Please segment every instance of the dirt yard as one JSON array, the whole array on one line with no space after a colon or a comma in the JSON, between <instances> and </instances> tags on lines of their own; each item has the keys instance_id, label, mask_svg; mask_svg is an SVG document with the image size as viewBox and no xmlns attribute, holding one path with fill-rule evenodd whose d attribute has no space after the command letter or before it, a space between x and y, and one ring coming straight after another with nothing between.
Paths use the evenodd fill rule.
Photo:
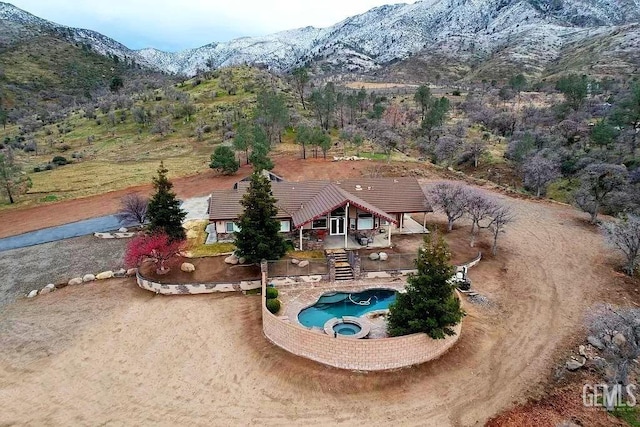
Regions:
<instances>
[{"instance_id":1,"label":"dirt yard","mask_svg":"<svg viewBox=\"0 0 640 427\"><path fill-rule=\"evenodd\" d=\"M229 266L224 262L225 256L215 256L217 257L194 258L195 259L181 258L174 260L170 263L171 269L168 274L157 275L155 265L148 263L142 266L140 271L147 278L159 283L222 283L235 282L245 280L260 280L260 267L255 265L241 265ZM181 271L180 266L182 262L187 262L193 264L196 268L195 272L189 273Z\"/></svg>"},{"instance_id":2,"label":"dirt yard","mask_svg":"<svg viewBox=\"0 0 640 427\"><path fill-rule=\"evenodd\" d=\"M600 234L585 225L581 215L569 207L506 198L518 217L501 238L498 258L487 257L469 273L475 288L492 302L488 307L465 304L467 313L460 342L441 359L424 365L393 372L370 374L335 370L289 354L266 341L260 330L259 298L248 295L161 297L138 289L130 278L61 289L49 295L10 304L0 315L0 401L5 403L0 414L0 425L23 424L104 424L309 425L313 424L376 425L392 423L404 425L480 425L499 412L543 392L554 368L581 332L584 311L596 301L628 298L633 290L622 287L610 264Z\"/></svg>"},{"instance_id":3,"label":"dirt yard","mask_svg":"<svg viewBox=\"0 0 640 427\"><path fill-rule=\"evenodd\" d=\"M26 294L33 289L39 289L50 283L58 284L88 273L96 273L106 270L118 269L123 267L124 250L129 239L98 239L92 236L85 236L30 247L0 252L0 270L2 277L0 284L0 311L3 305L13 301L18 297Z\"/></svg>"}]
</instances>

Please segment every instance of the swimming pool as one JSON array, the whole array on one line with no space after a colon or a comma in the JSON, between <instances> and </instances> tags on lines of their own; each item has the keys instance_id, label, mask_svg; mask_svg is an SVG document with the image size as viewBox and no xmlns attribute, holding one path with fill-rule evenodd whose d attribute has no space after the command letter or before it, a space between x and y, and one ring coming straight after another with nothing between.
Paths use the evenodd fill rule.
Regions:
<instances>
[{"instance_id":1,"label":"swimming pool","mask_svg":"<svg viewBox=\"0 0 640 427\"><path fill-rule=\"evenodd\" d=\"M388 309L389 305L395 301L396 297L396 291L388 289L368 289L368 290L356 293L336 292L323 294L314 305L304 309L298 314L298 319L301 324L306 327L314 327L323 328L326 322L334 318L341 318L345 316L360 317L371 311L382 310Z\"/></svg>"}]
</instances>

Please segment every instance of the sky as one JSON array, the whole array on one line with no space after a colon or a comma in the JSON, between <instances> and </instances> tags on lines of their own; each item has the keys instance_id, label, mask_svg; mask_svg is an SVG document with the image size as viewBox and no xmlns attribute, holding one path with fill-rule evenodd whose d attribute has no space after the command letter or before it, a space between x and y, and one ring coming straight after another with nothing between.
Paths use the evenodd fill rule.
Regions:
<instances>
[{"instance_id":1,"label":"sky","mask_svg":"<svg viewBox=\"0 0 640 427\"><path fill-rule=\"evenodd\" d=\"M194 48L213 42L223 42L239 37L264 35L279 31L308 26L325 27L332 25L350 16L365 12L373 7L394 3L415 3L410 0L326 0L318 1L298 0L99 0L4 0L36 16L64 25L95 30L134 49L153 47L167 51L177 51L189 48Z\"/></svg>"}]
</instances>

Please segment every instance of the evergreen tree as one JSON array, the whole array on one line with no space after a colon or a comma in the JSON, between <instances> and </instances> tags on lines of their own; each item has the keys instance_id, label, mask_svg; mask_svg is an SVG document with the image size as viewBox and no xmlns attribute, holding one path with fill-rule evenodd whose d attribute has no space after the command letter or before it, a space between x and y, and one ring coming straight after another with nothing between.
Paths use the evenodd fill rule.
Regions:
<instances>
[{"instance_id":1,"label":"evergreen tree","mask_svg":"<svg viewBox=\"0 0 640 427\"><path fill-rule=\"evenodd\" d=\"M270 170L274 168L274 164L268 156L270 150L270 146L266 134L260 126L255 126L254 131L254 138L252 144L252 152L249 159L254 168L254 171L260 172L263 170Z\"/></svg>"},{"instance_id":2,"label":"evergreen tree","mask_svg":"<svg viewBox=\"0 0 640 427\"><path fill-rule=\"evenodd\" d=\"M433 237L432 233L425 236L423 247L419 249L416 264L418 272L410 276L407 281L406 293L399 293L396 300L391 306L388 321L388 330L391 336L405 335L415 333L425 333L436 340L454 334L452 327L460 322L464 314L459 301L454 292L454 285L449 282L454 273L454 269L449 262L450 256L447 245L441 236Z\"/></svg>"},{"instance_id":3,"label":"evergreen tree","mask_svg":"<svg viewBox=\"0 0 640 427\"><path fill-rule=\"evenodd\" d=\"M176 199L175 193L171 191L173 184L167 179L167 170L161 161L158 171L158 176L153 178L153 185L156 191L149 202L147 210L147 217L149 221L149 230L153 233L160 233L164 232L174 240L182 240L186 238L185 232L182 226L186 213L180 209L180 201Z\"/></svg>"},{"instance_id":4,"label":"evergreen tree","mask_svg":"<svg viewBox=\"0 0 640 427\"><path fill-rule=\"evenodd\" d=\"M223 174L227 175L231 175L238 171L239 167L239 161L235 159L235 154L232 149L227 146L218 145L211 156L210 168L220 170Z\"/></svg>"},{"instance_id":5,"label":"evergreen tree","mask_svg":"<svg viewBox=\"0 0 640 427\"><path fill-rule=\"evenodd\" d=\"M270 180L257 171L252 175L249 187L240 203L245 208L238 221L239 231L235 233L235 245L239 256L244 258L250 263L259 263L262 259L273 260L281 258L286 252L285 242L280 233L280 222L275 217L277 213L276 200L272 194Z\"/></svg>"}]
</instances>

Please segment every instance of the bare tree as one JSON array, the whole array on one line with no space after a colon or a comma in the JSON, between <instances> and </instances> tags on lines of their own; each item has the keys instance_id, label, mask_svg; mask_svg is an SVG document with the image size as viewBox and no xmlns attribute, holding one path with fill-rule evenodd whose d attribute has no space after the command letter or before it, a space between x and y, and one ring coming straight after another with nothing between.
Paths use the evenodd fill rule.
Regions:
<instances>
[{"instance_id":1,"label":"bare tree","mask_svg":"<svg viewBox=\"0 0 640 427\"><path fill-rule=\"evenodd\" d=\"M147 214L148 198L136 193L130 193L121 198L121 209L116 215L118 219L121 223L129 223L144 224L146 219Z\"/></svg>"},{"instance_id":2,"label":"bare tree","mask_svg":"<svg viewBox=\"0 0 640 427\"><path fill-rule=\"evenodd\" d=\"M539 153L528 157L523 165L524 179L524 183L525 187L529 188L536 192L536 196L540 197L546 189L548 184L560 175L557 164L552 160Z\"/></svg>"},{"instance_id":3,"label":"bare tree","mask_svg":"<svg viewBox=\"0 0 640 427\"><path fill-rule=\"evenodd\" d=\"M465 146L466 152L473 160L474 168L478 167L479 160L482 155L487 152L488 139L484 136L489 134L484 134L482 138L471 138Z\"/></svg>"},{"instance_id":4,"label":"bare tree","mask_svg":"<svg viewBox=\"0 0 640 427\"><path fill-rule=\"evenodd\" d=\"M628 214L618 222L611 222L603 224L602 228L608 243L618 249L625 255L626 259L625 271L629 276L633 276L640 258L640 216L632 214Z\"/></svg>"},{"instance_id":5,"label":"bare tree","mask_svg":"<svg viewBox=\"0 0 640 427\"><path fill-rule=\"evenodd\" d=\"M466 193L468 192L466 187L457 183L447 182L438 182L429 191L430 197L436 209L442 212L447 216L448 224L448 231L452 231L454 222L464 216L466 212L467 200Z\"/></svg>"},{"instance_id":6,"label":"bare tree","mask_svg":"<svg viewBox=\"0 0 640 427\"><path fill-rule=\"evenodd\" d=\"M461 141L459 138L451 136L443 136L436 141L434 148L434 152L436 159L439 163L444 163L446 167L450 167L457 159L460 153L461 147Z\"/></svg>"},{"instance_id":7,"label":"bare tree","mask_svg":"<svg viewBox=\"0 0 640 427\"><path fill-rule=\"evenodd\" d=\"M508 206L504 205L496 205L488 216L492 219L487 227L492 231L493 236L492 255L496 257L497 251L497 244L498 238L500 234L505 232L505 226L510 223L514 221L514 216L511 210Z\"/></svg>"},{"instance_id":8,"label":"bare tree","mask_svg":"<svg viewBox=\"0 0 640 427\"><path fill-rule=\"evenodd\" d=\"M592 224L596 223L599 210L613 192L622 189L627 182L627 171L625 165L620 165L601 163L594 163L586 167L581 177L581 186L574 196L574 200L579 207L584 211L590 214Z\"/></svg>"},{"instance_id":9,"label":"bare tree","mask_svg":"<svg viewBox=\"0 0 640 427\"><path fill-rule=\"evenodd\" d=\"M610 305L602 305L595 309L588 320L591 335L600 341L604 359L603 368L608 385L622 385L622 393L626 393L626 387L629 383L629 371L635 369L636 361L640 354L640 308L623 308Z\"/></svg>"},{"instance_id":10,"label":"bare tree","mask_svg":"<svg viewBox=\"0 0 640 427\"><path fill-rule=\"evenodd\" d=\"M476 236L482 227L481 222L490 218L492 213L494 212L497 206L495 201L476 189L468 189L466 196L466 207L465 212L472 222L470 247L474 247L475 245Z\"/></svg>"},{"instance_id":11,"label":"bare tree","mask_svg":"<svg viewBox=\"0 0 640 427\"><path fill-rule=\"evenodd\" d=\"M159 117L155 122L152 129L151 128L152 133L160 134L163 137L168 133L170 132L172 128L171 126L171 122L169 117Z\"/></svg>"}]
</instances>

